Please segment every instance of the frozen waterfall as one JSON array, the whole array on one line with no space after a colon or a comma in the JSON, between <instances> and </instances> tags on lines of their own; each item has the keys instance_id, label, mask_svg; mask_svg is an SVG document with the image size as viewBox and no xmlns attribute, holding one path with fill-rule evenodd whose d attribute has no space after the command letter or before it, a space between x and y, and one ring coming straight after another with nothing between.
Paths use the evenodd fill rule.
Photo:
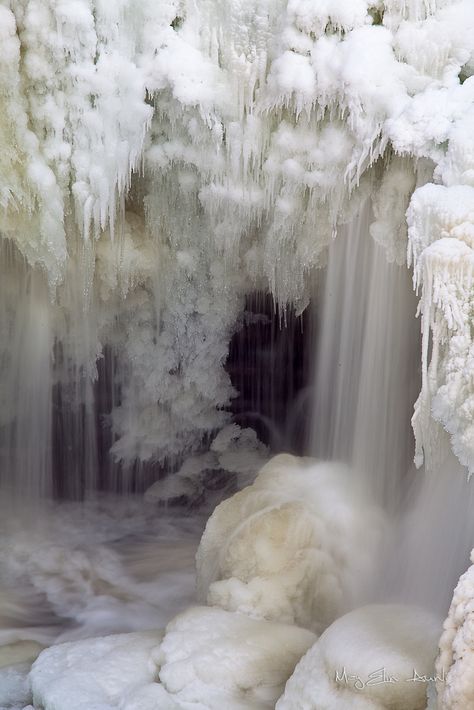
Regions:
<instances>
[{"instance_id":1,"label":"frozen waterfall","mask_svg":"<svg viewBox=\"0 0 474 710\"><path fill-rule=\"evenodd\" d=\"M469 610L474 598L469 555L474 543L472 475L474 466L474 3L465 0L0 0L0 707L12 710L190 710L303 710L466 710L474 701L474 651ZM371 685L371 674L381 667L398 680ZM423 677L409 682L409 668Z\"/></svg>"}]
</instances>

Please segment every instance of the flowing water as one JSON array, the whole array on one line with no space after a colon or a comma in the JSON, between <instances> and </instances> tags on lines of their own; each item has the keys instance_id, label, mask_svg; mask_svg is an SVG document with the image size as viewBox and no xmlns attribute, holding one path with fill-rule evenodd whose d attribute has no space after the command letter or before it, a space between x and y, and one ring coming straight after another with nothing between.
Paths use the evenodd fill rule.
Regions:
<instances>
[{"instance_id":1,"label":"flowing water","mask_svg":"<svg viewBox=\"0 0 474 710\"><path fill-rule=\"evenodd\" d=\"M341 459L350 464L367 483L378 501L392 509L400 494L401 482L413 457L413 447L410 420L418 389L419 325L415 317L416 301L406 267L388 263L383 248L375 244L368 231L371 219L370 205L366 204L354 221L343 229L330 248L326 274L322 286L322 319L317 350L311 449L316 458Z\"/></svg>"},{"instance_id":2,"label":"flowing water","mask_svg":"<svg viewBox=\"0 0 474 710\"><path fill-rule=\"evenodd\" d=\"M0 708L20 708L29 700L26 679L31 663L42 648L55 643L116 633L163 628L170 619L193 602L195 585L194 556L204 523L202 516L184 516L182 511L160 510L146 503L141 496L114 496L109 494L78 502L25 501L23 505L3 499L0 517Z\"/></svg>"},{"instance_id":3,"label":"flowing water","mask_svg":"<svg viewBox=\"0 0 474 710\"><path fill-rule=\"evenodd\" d=\"M456 582L469 563L469 555L474 543L474 492L464 469L457 462L446 443L443 454L431 471L416 470L413 464L414 444L410 421L420 384L420 346L419 323L416 317L417 300L412 290L410 275L406 267L388 263L383 249L369 235L370 205L366 204L354 221L344 229L331 246L325 278L321 286L322 311L316 358L314 405L312 422L311 453L318 458L342 460L349 464L363 487L387 512L389 524L386 539L380 542L380 558L375 579L368 581L367 600L414 602L430 608L442 616L446 614Z\"/></svg>"},{"instance_id":4,"label":"flowing water","mask_svg":"<svg viewBox=\"0 0 474 710\"><path fill-rule=\"evenodd\" d=\"M0 482L4 491L6 486L36 498L51 494L52 482L50 474L52 463L51 434L52 423L51 322L52 315L47 287L41 272L30 269L6 241L0 244L0 334L1 340L0 363Z\"/></svg>"}]
</instances>

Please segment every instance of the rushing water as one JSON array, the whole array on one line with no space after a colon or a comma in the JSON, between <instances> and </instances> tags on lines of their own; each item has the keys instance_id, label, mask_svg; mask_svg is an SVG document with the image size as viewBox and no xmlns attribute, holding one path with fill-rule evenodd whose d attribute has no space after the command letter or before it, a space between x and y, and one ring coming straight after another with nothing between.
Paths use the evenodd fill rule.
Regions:
<instances>
[{"instance_id":1,"label":"rushing water","mask_svg":"<svg viewBox=\"0 0 474 710\"><path fill-rule=\"evenodd\" d=\"M26 502L23 506L2 504L0 526L0 709L28 698L24 680L30 664L41 648L59 642L115 633L162 628L177 613L193 602L195 585L194 556L204 521L199 515L189 517L180 512L157 510L156 506L146 504L141 497L104 495L88 501L55 503L46 501Z\"/></svg>"}]
</instances>

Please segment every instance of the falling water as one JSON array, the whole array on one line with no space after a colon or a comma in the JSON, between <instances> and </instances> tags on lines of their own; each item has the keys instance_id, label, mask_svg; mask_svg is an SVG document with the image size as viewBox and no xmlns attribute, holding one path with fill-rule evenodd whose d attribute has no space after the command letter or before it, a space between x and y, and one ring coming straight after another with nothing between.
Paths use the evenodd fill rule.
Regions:
<instances>
[{"instance_id":1,"label":"falling water","mask_svg":"<svg viewBox=\"0 0 474 710\"><path fill-rule=\"evenodd\" d=\"M474 541L474 493L463 468L458 464L446 443L444 456L431 471L416 470L413 464L414 446L410 419L419 389L419 323L416 318L416 301L407 267L388 263L383 248L375 243L368 232L371 219L370 203L341 233L330 247L327 269L321 290L322 316L317 345L311 451L315 457L347 461L366 490L387 510L389 521L387 539L380 542L380 558L375 578L368 583L367 598L419 603L445 615L458 577L467 566Z\"/></svg>"},{"instance_id":2,"label":"falling water","mask_svg":"<svg viewBox=\"0 0 474 710\"><path fill-rule=\"evenodd\" d=\"M52 465L52 405L51 398L52 384L51 337L52 327L49 293L42 273L28 268L25 262L7 242L3 241L0 247L1 287L0 310L0 326L1 340L0 367L2 375L0 391L0 479L4 492L6 487L14 488L22 495L30 494L34 497L50 494L52 487L51 469Z\"/></svg>"},{"instance_id":3,"label":"falling water","mask_svg":"<svg viewBox=\"0 0 474 710\"><path fill-rule=\"evenodd\" d=\"M194 591L194 556L204 522L203 512L158 508L126 489L117 466L108 453L113 440L106 416L111 411L117 391L115 373L117 357L112 348L105 348L96 370L97 310L85 308L83 271L71 272L63 287L61 304L52 295L42 269L32 269L14 246L4 239L0 244L0 627L0 708L21 708L30 701L26 677L32 662L43 647L66 640L166 626L169 619L192 602Z\"/></svg>"},{"instance_id":4,"label":"falling water","mask_svg":"<svg viewBox=\"0 0 474 710\"><path fill-rule=\"evenodd\" d=\"M419 327L415 318L416 302L406 267L388 263L383 248L375 243L369 234L371 215L370 204L366 204L359 214L342 232L330 247L326 277L323 282L322 313L315 381L315 400L313 420L312 453L318 457L345 460L366 478L377 499L390 507L396 500L402 479L413 456L410 415L419 385L418 379Z\"/></svg>"}]
</instances>

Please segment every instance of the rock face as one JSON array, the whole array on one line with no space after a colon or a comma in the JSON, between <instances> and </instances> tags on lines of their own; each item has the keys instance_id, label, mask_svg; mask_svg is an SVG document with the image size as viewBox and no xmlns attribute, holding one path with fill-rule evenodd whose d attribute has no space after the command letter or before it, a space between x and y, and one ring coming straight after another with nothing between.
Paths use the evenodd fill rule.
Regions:
<instances>
[{"instance_id":1,"label":"rock face","mask_svg":"<svg viewBox=\"0 0 474 710\"><path fill-rule=\"evenodd\" d=\"M284 694L276 706L276 710L367 710L426 710L428 679L433 676L434 662L439 631L439 621L420 608L397 605L371 605L356 610L340 618L330 626L298 664L293 675L287 683Z\"/></svg>"},{"instance_id":2,"label":"rock face","mask_svg":"<svg viewBox=\"0 0 474 710\"><path fill-rule=\"evenodd\" d=\"M198 594L201 601L255 617L299 625L319 633L357 600L357 593L370 574L383 524L381 514L369 504L351 480L350 471L339 464L321 463L280 454L264 466L254 483L218 506L209 520L197 554Z\"/></svg>"},{"instance_id":3,"label":"rock face","mask_svg":"<svg viewBox=\"0 0 474 710\"><path fill-rule=\"evenodd\" d=\"M436 664L438 705L433 704L433 709L448 710L463 710L474 707L474 564L462 576L455 590L440 642L440 650ZM471 561L474 563L474 550L471 554Z\"/></svg>"}]
</instances>

